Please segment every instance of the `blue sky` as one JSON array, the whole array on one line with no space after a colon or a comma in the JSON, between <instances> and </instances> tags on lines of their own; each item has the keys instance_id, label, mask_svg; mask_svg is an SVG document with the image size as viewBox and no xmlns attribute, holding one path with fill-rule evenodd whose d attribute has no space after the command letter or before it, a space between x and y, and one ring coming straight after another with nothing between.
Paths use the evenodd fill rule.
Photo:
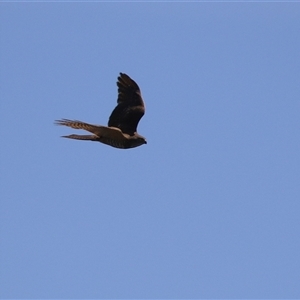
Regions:
<instances>
[{"instance_id":1,"label":"blue sky","mask_svg":"<svg viewBox=\"0 0 300 300\"><path fill-rule=\"evenodd\" d=\"M32 3L1 3L1 111L1 212L0 297L5 298L300 298L300 155L300 38L300 7L299 3L75 3ZM120 150L98 143L62 139L60 136L78 131L52 125L55 119L66 118L106 125L117 98L116 80L119 72L127 73L139 84L146 104L146 113L139 125L139 133L147 138L148 144L134 149Z\"/></svg>"}]
</instances>

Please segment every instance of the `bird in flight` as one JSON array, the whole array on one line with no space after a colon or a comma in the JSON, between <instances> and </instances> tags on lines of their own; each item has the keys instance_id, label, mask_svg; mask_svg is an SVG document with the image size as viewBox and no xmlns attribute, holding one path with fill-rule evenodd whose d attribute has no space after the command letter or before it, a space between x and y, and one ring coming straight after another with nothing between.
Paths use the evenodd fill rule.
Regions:
<instances>
[{"instance_id":1,"label":"bird in flight","mask_svg":"<svg viewBox=\"0 0 300 300\"><path fill-rule=\"evenodd\" d=\"M73 134L61 137L80 140L97 141L116 148L127 149L137 147L147 143L145 138L137 133L137 127L140 120L143 116L145 112L145 108L140 89L136 82L127 75L121 72L117 82L118 90L118 94L117 105L109 117L108 126L94 125L76 120L63 119L55 121L55 124L66 126L76 129L83 129L93 134L87 135L81 135Z\"/></svg>"}]
</instances>

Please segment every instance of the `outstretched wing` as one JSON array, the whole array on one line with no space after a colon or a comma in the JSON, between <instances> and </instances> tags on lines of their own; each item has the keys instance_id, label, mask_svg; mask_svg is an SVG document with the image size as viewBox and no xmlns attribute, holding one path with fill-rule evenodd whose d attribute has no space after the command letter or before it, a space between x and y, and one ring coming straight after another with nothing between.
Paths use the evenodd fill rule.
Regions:
<instances>
[{"instance_id":1,"label":"outstretched wing","mask_svg":"<svg viewBox=\"0 0 300 300\"><path fill-rule=\"evenodd\" d=\"M75 120L62 119L60 120L56 120L54 124L66 126L76 129L82 129L92 133L101 139L103 138L107 138L113 140L123 140L127 138L122 134L122 133L120 129L116 128L110 128L105 126L95 125L89 124L81 121ZM70 136L63 136L66 137L78 139L79 139L77 135L72 135ZM80 138L83 139L87 139L85 138Z\"/></svg>"},{"instance_id":2,"label":"outstretched wing","mask_svg":"<svg viewBox=\"0 0 300 300\"><path fill-rule=\"evenodd\" d=\"M137 131L137 126L140 120L145 112L145 108L144 103L142 99L140 90L136 82L127 75L121 72L117 82L118 90L118 96L117 105L110 116L108 123L108 127L115 127L119 128L122 132L127 134L132 135Z\"/></svg>"},{"instance_id":3,"label":"outstretched wing","mask_svg":"<svg viewBox=\"0 0 300 300\"><path fill-rule=\"evenodd\" d=\"M62 120L56 120L55 123L57 125L61 125L70 127L76 129L82 129L90 132L98 136L101 136L103 129L101 129L105 126L101 126L93 125L80 121L76 120L60 119Z\"/></svg>"}]
</instances>

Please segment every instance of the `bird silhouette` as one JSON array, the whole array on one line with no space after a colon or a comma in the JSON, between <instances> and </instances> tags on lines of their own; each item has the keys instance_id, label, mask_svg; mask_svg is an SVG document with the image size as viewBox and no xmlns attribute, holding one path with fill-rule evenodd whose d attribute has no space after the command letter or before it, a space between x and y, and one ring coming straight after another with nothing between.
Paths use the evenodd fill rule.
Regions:
<instances>
[{"instance_id":1,"label":"bird silhouette","mask_svg":"<svg viewBox=\"0 0 300 300\"><path fill-rule=\"evenodd\" d=\"M117 105L109 117L108 126L96 125L89 124L81 121L75 120L63 119L55 121L55 124L66 126L76 129L83 129L93 134L89 135L81 135L73 134L61 137L80 140L97 141L116 148L127 149L137 147L147 143L145 138L137 133L137 127L140 120L143 116L145 112L145 106L142 98L140 89L136 82L127 75L121 72L117 82L118 90L118 94Z\"/></svg>"}]
</instances>

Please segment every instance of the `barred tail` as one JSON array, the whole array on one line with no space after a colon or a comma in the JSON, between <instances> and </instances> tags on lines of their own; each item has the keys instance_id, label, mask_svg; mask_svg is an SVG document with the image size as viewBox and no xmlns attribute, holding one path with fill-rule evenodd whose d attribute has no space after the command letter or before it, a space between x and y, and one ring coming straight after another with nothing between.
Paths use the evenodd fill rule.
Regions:
<instances>
[{"instance_id":1,"label":"barred tail","mask_svg":"<svg viewBox=\"0 0 300 300\"><path fill-rule=\"evenodd\" d=\"M73 135L63 136L61 137L67 138L81 140L99 141L99 137L95 135L81 135L71 134Z\"/></svg>"}]
</instances>

